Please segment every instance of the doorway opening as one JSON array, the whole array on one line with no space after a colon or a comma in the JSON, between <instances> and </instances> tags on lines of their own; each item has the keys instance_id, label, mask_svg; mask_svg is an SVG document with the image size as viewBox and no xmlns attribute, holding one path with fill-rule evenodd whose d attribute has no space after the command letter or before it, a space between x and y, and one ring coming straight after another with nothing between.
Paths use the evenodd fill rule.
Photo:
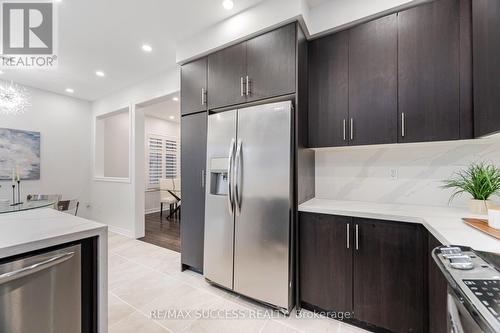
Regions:
<instances>
[{"instance_id":1,"label":"doorway opening","mask_svg":"<svg viewBox=\"0 0 500 333\"><path fill-rule=\"evenodd\" d=\"M180 186L181 182L180 167L180 112L179 93L177 92L136 106L136 117L142 119L136 123L140 127L137 131L138 142L142 140L143 153L137 155L138 160L143 155L143 170L140 178L144 180L142 188L143 194L136 199L144 201L144 236L138 239L143 241L175 251L180 252L180 231L181 197Z\"/></svg>"}]
</instances>

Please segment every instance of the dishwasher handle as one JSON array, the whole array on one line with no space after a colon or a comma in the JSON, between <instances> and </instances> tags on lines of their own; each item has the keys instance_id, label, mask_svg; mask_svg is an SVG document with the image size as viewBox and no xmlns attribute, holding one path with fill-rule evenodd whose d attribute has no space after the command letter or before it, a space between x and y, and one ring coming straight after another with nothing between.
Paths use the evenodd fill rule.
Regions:
<instances>
[{"instance_id":1,"label":"dishwasher handle","mask_svg":"<svg viewBox=\"0 0 500 333\"><path fill-rule=\"evenodd\" d=\"M0 275L0 285L35 273L49 268L64 262L68 260L74 256L75 252L67 252L60 254L56 255L44 260L33 264L29 266L18 269L10 272L4 273Z\"/></svg>"}]
</instances>

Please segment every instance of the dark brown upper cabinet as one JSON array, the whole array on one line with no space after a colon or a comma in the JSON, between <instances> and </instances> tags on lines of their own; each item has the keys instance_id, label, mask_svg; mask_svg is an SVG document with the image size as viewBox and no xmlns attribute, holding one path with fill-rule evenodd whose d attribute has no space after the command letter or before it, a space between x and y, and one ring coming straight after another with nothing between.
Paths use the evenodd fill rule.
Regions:
<instances>
[{"instance_id":1,"label":"dark brown upper cabinet","mask_svg":"<svg viewBox=\"0 0 500 333\"><path fill-rule=\"evenodd\" d=\"M209 99L208 101L210 110L211 109L238 104L246 101L245 89L246 65L246 43L241 43L229 47L209 55L208 58L208 86L210 90Z\"/></svg>"},{"instance_id":2,"label":"dark brown upper cabinet","mask_svg":"<svg viewBox=\"0 0 500 333\"><path fill-rule=\"evenodd\" d=\"M207 101L208 97L207 86L207 57L202 58L186 64L181 67L181 114L184 115L207 110Z\"/></svg>"},{"instance_id":3,"label":"dark brown upper cabinet","mask_svg":"<svg viewBox=\"0 0 500 333\"><path fill-rule=\"evenodd\" d=\"M420 225L414 224L354 218L355 227L354 278L353 286L354 294L354 317L363 322L395 332L425 332L426 315L425 278L424 274L427 262L425 257L426 245L424 235Z\"/></svg>"},{"instance_id":4,"label":"dark brown upper cabinet","mask_svg":"<svg viewBox=\"0 0 500 333\"><path fill-rule=\"evenodd\" d=\"M461 87L461 61L471 61L469 48L469 54L461 54L461 33L464 34L463 42L470 40L470 25L461 25L461 8L465 2L453 0L442 0L419 6L398 13L398 111L398 142L415 142L453 140L470 137L471 130L461 133L461 112L470 114L468 124L462 125L472 127L471 116L471 105L461 108L461 94L470 101L472 94L471 85ZM470 81L471 77L462 77Z\"/></svg>"},{"instance_id":5,"label":"dark brown upper cabinet","mask_svg":"<svg viewBox=\"0 0 500 333\"><path fill-rule=\"evenodd\" d=\"M352 312L353 308L352 297L353 265L353 250L354 243L350 242L352 238L352 218L339 216L308 213L300 213L300 293L301 301L327 311L344 312Z\"/></svg>"},{"instance_id":6,"label":"dark brown upper cabinet","mask_svg":"<svg viewBox=\"0 0 500 333\"><path fill-rule=\"evenodd\" d=\"M208 86L210 90L209 99L209 108L212 109L294 93L296 85L296 24L293 23L222 50L208 56Z\"/></svg>"},{"instance_id":7,"label":"dark brown upper cabinet","mask_svg":"<svg viewBox=\"0 0 500 333\"><path fill-rule=\"evenodd\" d=\"M479 137L500 131L500 4L498 0L472 0L472 7L473 29L473 62L474 84L474 112L475 136Z\"/></svg>"},{"instance_id":8,"label":"dark brown upper cabinet","mask_svg":"<svg viewBox=\"0 0 500 333\"><path fill-rule=\"evenodd\" d=\"M361 25L351 29L349 34L349 137L351 144L358 145L393 143L397 142L397 15L393 14Z\"/></svg>"},{"instance_id":9,"label":"dark brown upper cabinet","mask_svg":"<svg viewBox=\"0 0 500 333\"><path fill-rule=\"evenodd\" d=\"M345 31L314 40L309 45L309 120L309 147L330 147L347 145L349 141L348 124L349 120L348 107L348 89L349 75L348 71L349 31Z\"/></svg>"},{"instance_id":10,"label":"dark brown upper cabinet","mask_svg":"<svg viewBox=\"0 0 500 333\"><path fill-rule=\"evenodd\" d=\"M254 101L271 97L294 93L296 85L295 75L296 71L296 24L291 24L265 34L258 36L247 41L247 73L245 78L247 101ZM246 80L248 76L248 83Z\"/></svg>"}]
</instances>

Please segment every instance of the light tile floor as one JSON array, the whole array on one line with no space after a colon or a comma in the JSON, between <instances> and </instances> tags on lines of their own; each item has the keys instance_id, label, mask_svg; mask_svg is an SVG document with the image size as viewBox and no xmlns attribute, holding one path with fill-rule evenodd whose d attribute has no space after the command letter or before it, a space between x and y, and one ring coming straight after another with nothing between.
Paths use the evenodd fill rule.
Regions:
<instances>
[{"instance_id":1,"label":"light tile floor","mask_svg":"<svg viewBox=\"0 0 500 333\"><path fill-rule=\"evenodd\" d=\"M294 310L289 318L282 315L259 319L250 317L257 310L263 311L268 309L258 304L208 284L201 275L188 271L180 272L180 254L154 245L124 237L114 233L109 234L109 333L172 333L205 332L292 333L362 333L367 331L327 318L297 318ZM229 315L244 314L244 319L210 319L190 317L173 319L164 312L157 312L157 317L152 316L152 311L164 311L167 310L196 310L200 311L217 310L219 315L223 311Z\"/></svg>"}]
</instances>

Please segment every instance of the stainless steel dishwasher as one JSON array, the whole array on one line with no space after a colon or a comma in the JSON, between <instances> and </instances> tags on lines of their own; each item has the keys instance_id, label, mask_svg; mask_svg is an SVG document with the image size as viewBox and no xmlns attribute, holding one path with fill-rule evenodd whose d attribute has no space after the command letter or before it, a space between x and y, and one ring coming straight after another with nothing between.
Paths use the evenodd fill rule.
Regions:
<instances>
[{"instance_id":1,"label":"stainless steel dishwasher","mask_svg":"<svg viewBox=\"0 0 500 333\"><path fill-rule=\"evenodd\" d=\"M0 332L19 333L81 333L81 248L79 244L45 253L34 255L0 265Z\"/></svg>"}]
</instances>

